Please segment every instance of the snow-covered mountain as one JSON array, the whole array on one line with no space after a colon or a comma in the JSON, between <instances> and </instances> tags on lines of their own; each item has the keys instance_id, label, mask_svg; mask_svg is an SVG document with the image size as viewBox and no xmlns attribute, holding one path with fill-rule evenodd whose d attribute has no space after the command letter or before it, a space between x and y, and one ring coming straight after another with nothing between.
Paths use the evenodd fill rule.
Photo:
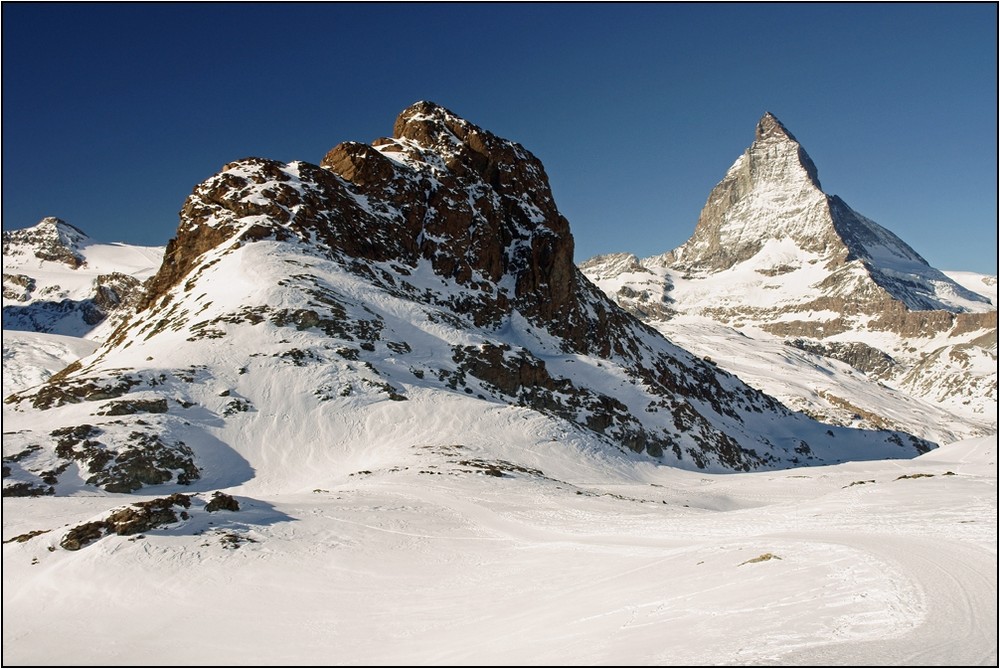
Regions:
<instances>
[{"instance_id":1,"label":"snow-covered mountain","mask_svg":"<svg viewBox=\"0 0 1000 669\"><path fill-rule=\"evenodd\" d=\"M4 331L4 401L3 646L5 663L39 665L223 664L626 665L987 665L996 662L996 441L988 437L934 447L899 431L834 428L790 411L721 370L727 351L773 362L772 349L789 350L784 382L852 375L846 365L770 340L733 349L731 331L708 319L677 330L677 341L715 340L714 362L690 354L616 306L572 266L572 236L554 204L542 167L527 151L427 102L402 112L391 138L336 146L320 165L241 159L194 189L160 267L103 342L48 334ZM909 397L857 377L849 392L898 409L900 425L920 415Z\"/></svg>"},{"instance_id":2,"label":"snow-covered mountain","mask_svg":"<svg viewBox=\"0 0 1000 669\"><path fill-rule=\"evenodd\" d=\"M125 313L138 302L142 283L155 273L161 262L164 248L98 243L77 228L57 218L49 217L30 228L3 232L3 329L58 334L101 341L118 322L117 315Z\"/></svg>"},{"instance_id":3,"label":"snow-covered mountain","mask_svg":"<svg viewBox=\"0 0 1000 669\"><path fill-rule=\"evenodd\" d=\"M716 471L759 469L857 459L915 456L932 445L905 433L832 428L789 410L699 357L680 349L621 309L583 278L572 262L573 240L556 207L542 166L530 153L430 103L417 103L398 116L393 137L366 145L350 142L335 146L319 165L252 158L231 163L195 189L183 207L177 235L167 246L162 267L148 282L137 310L93 353L37 386L5 398L7 492L63 494L85 485L126 492L145 486L206 480L231 486L255 475L288 479L273 463L298 471L370 460L387 440L388 424L405 424L404 447L466 441L477 424L494 431L498 414L517 406L545 417L544 442L556 430L593 447L616 448L678 466ZM464 407L448 430L423 418L455 405Z\"/></svg>"},{"instance_id":4,"label":"snow-covered mountain","mask_svg":"<svg viewBox=\"0 0 1000 669\"><path fill-rule=\"evenodd\" d=\"M997 282L997 276L993 275L986 275L974 272L945 270L944 273L955 282L967 289L988 298L995 308L997 305L997 297L998 293Z\"/></svg>"},{"instance_id":5,"label":"snow-covered mountain","mask_svg":"<svg viewBox=\"0 0 1000 669\"><path fill-rule=\"evenodd\" d=\"M718 349L685 336L684 322L717 324L733 335L731 355L712 355L723 366L735 372L744 358L733 352L745 347L740 335L763 341L756 353L771 347L774 337L799 350L847 363L876 382L886 384L938 407L925 415L939 417L943 409L953 419L929 421L934 427L966 422L969 435L995 431L997 415L996 309L989 298L966 287L995 287L995 278L957 274L960 282L935 269L895 235L851 209L840 198L822 192L815 165L791 133L772 114L765 114L757 126L755 140L710 194L691 238L677 250L642 260L628 254L600 255L581 264L584 274L624 306L692 350L706 356ZM781 347L752 373L758 386L798 408L847 424L908 425L881 401L858 407L855 396L834 379L802 390L767 372L797 353Z\"/></svg>"},{"instance_id":6,"label":"snow-covered mountain","mask_svg":"<svg viewBox=\"0 0 1000 669\"><path fill-rule=\"evenodd\" d=\"M769 112L757 124L755 140L710 194L691 238L685 244L659 258L663 265L698 276L731 271L739 266L769 278L782 277L785 284L806 286L812 291L760 296L745 307L763 309L794 304L801 307L806 299L826 301L839 300L857 309L876 313L890 299L913 310L989 311L989 300L968 290L934 268L897 236L851 209L840 197L823 193L815 165L792 134ZM758 292L769 290L757 282ZM741 313L734 304L733 313Z\"/></svg>"}]
</instances>

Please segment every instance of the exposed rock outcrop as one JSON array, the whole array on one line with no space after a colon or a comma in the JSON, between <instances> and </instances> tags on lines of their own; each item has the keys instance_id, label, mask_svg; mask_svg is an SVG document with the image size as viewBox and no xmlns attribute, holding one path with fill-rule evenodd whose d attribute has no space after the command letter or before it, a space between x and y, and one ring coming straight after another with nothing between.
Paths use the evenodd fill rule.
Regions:
<instances>
[{"instance_id":1,"label":"exposed rock outcrop","mask_svg":"<svg viewBox=\"0 0 1000 669\"><path fill-rule=\"evenodd\" d=\"M20 230L2 231L2 251L5 258L30 253L39 260L61 263L73 269L80 267L85 261L80 251L81 247L88 243L89 237L82 231L58 218L47 217L34 227Z\"/></svg>"}]
</instances>

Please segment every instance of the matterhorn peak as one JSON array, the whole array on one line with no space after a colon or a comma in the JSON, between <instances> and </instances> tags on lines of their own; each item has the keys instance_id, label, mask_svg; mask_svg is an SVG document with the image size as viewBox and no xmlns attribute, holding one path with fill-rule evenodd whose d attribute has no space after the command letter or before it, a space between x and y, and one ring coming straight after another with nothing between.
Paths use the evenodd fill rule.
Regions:
<instances>
[{"instance_id":1,"label":"matterhorn peak","mask_svg":"<svg viewBox=\"0 0 1000 669\"><path fill-rule=\"evenodd\" d=\"M723 180L713 189L701 213L694 234L685 244L660 258L661 263L686 272L707 275L743 266L757 276L789 275L793 268L822 267L824 272L838 273L835 279L824 279L827 275L795 278L811 286L825 285L827 292L856 303L863 299L884 309L884 299L896 300L912 310L977 310L989 301L966 290L935 269L896 235L851 209L842 199L822 191L815 164L789 130L769 111L757 123L754 142L731 166Z\"/></svg>"},{"instance_id":2,"label":"matterhorn peak","mask_svg":"<svg viewBox=\"0 0 1000 669\"><path fill-rule=\"evenodd\" d=\"M760 175L772 181L806 181L808 186L821 189L816 166L795 137L773 113L767 111L756 126L755 140L746 153L760 171Z\"/></svg>"},{"instance_id":3,"label":"matterhorn peak","mask_svg":"<svg viewBox=\"0 0 1000 669\"><path fill-rule=\"evenodd\" d=\"M765 113L757 124L755 137L758 142L767 139L774 139L791 141L797 143L796 139L773 113L769 112Z\"/></svg>"}]
</instances>

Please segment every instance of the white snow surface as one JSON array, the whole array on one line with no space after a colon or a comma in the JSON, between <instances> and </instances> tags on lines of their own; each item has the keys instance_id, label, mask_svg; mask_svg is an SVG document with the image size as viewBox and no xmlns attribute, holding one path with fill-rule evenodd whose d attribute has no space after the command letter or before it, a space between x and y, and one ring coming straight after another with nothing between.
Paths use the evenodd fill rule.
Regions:
<instances>
[{"instance_id":1,"label":"white snow surface","mask_svg":"<svg viewBox=\"0 0 1000 669\"><path fill-rule=\"evenodd\" d=\"M132 275L141 280L151 277L160 267L165 247L147 247L118 243L109 244L90 242L79 249L86 263L75 269L62 263L44 260L28 255L4 256L4 273L23 273L35 279L37 283L36 291L51 300L68 299L80 300L92 296L94 281L98 275L118 272Z\"/></svg>"},{"instance_id":2,"label":"white snow surface","mask_svg":"<svg viewBox=\"0 0 1000 669\"><path fill-rule=\"evenodd\" d=\"M199 515L135 536L108 536L74 552L59 547L69 527L105 518L112 509L179 490L176 486L147 487L137 495L111 494L62 476L54 497L3 499L3 645L5 664L394 665L614 664L619 665L789 664L978 664L996 662L996 436L949 444L920 457L738 474L685 471L611 449L575 426L524 408L436 390L415 380L413 369L445 367L450 343L478 343L478 333L429 319L420 306L390 296L316 258L290 256L280 245L260 242L232 251L216 250L198 284L217 287L209 296L193 290L175 305L205 320L263 302L276 308L298 304L294 286L276 287L289 271L268 257L280 251L286 265L335 287L344 302L362 298L385 321L385 338L409 342L410 355L379 358L380 379L405 390L409 401L393 402L359 389L339 398L342 380L359 383L351 362L297 368L262 355L316 344L307 331L221 323L227 339L187 341L192 328L162 329L148 341L140 337L107 362L151 373L189 364L200 385L166 387L196 404L188 413L143 417L197 448L204 477L182 492L235 494L242 510ZM563 354L515 315L505 336L538 352L553 372L588 379L596 360ZM98 421L111 432L117 419L95 419L84 402L45 412L20 412L4 405L4 429L36 429ZM451 289L424 264L406 278L419 288ZM217 420L234 398L252 400L253 410ZM510 463L498 478L477 463ZM804 357L783 378L790 380L812 363ZM715 335L691 322L692 339ZM303 401L324 392L337 399Z\"/></svg>"},{"instance_id":3,"label":"white snow surface","mask_svg":"<svg viewBox=\"0 0 1000 669\"><path fill-rule=\"evenodd\" d=\"M997 661L997 477L995 437L953 443L910 461L879 461L749 474L707 475L579 450L572 441L543 441L533 434L532 419L514 407L471 413L472 402L460 398L415 422L395 405L370 417L391 428L383 443L356 455L355 465L372 471L351 476L342 467L288 468L295 480L252 481L230 489L243 508L129 537L110 536L74 553L57 548L65 529L135 498L118 495L3 500L3 643L5 664L214 665L521 665L995 665ZM460 472L450 456L486 455L491 448L467 453L433 440L434 427L445 433L454 424L469 432L469 445L490 434L494 445L545 472L499 478ZM426 429L413 437L428 448L404 447L398 439L418 424ZM321 462L330 460L327 441L320 434L309 448ZM220 539L226 532L247 538L238 549L227 548ZM22 543L9 539L36 530L48 531Z\"/></svg>"},{"instance_id":4,"label":"white snow surface","mask_svg":"<svg viewBox=\"0 0 1000 669\"><path fill-rule=\"evenodd\" d=\"M713 274L681 272L664 265L664 255L640 260L624 253L600 256L581 264L582 272L602 290L623 305L646 313L645 319L678 345L702 356L708 356L750 384L773 395L794 408L805 409L814 406L817 392L833 383L842 387L834 393L872 411L889 407L885 402L871 401L887 384L919 401L910 428L928 439L933 432L920 432L921 425L945 430L945 440L997 431L996 341L984 348L980 342L989 334L987 329L904 337L889 330L867 329L868 315L854 315L852 327L843 332L830 332L824 343L862 343L884 352L902 365L898 378L868 381L877 388L862 392L857 383L864 378L859 372L855 380L844 377L849 368L833 369L826 382L806 385L812 363L805 365L803 377L787 360L800 354L781 343L786 339L760 329L765 324L802 321L812 323L835 322L843 315L834 311L799 307L822 297L839 295L821 284L829 275L820 256L804 251L789 239L765 241L758 255ZM867 279L859 262L840 269L842 297L849 299L853 290L863 290ZM953 272L970 284L990 287L992 276ZM699 335L713 320L717 326L708 340ZM788 369L788 375L773 375L775 370ZM839 363L826 359L825 365L836 368ZM770 275L772 268L780 268L778 275ZM995 300L985 289L977 291ZM952 415L940 421L942 411ZM937 407L925 413L928 403Z\"/></svg>"},{"instance_id":5,"label":"white snow surface","mask_svg":"<svg viewBox=\"0 0 1000 669\"><path fill-rule=\"evenodd\" d=\"M4 330L2 334L3 344L3 397L7 397L13 392L38 385L76 360L94 352L99 344L88 340L79 338L53 334Z\"/></svg>"},{"instance_id":6,"label":"white snow surface","mask_svg":"<svg viewBox=\"0 0 1000 669\"><path fill-rule=\"evenodd\" d=\"M136 495L116 494L82 485L86 472L73 469L61 475L53 497L3 499L3 661L10 664L377 664L799 664L840 652L868 663L988 661L996 656L996 440L971 441L931 451L934 456L885 462L855 450L866 462L741 474L686 471L614 449L581 428L523 407L434 387L434 371L452 364L451 345L480 343L482 332L433 318L425 305L399 298L319 258L290 253L287 244L259 243L208 252L198 284L152 318L136 324L130 345L84 358L93 370L131 368L144 378L162 378L129 396L168 397L172 411L140 417L168 440L180 439L196 450L203 477L180 491L204 497L223 489L240 500L240 512L199 513L137 536L107 536L75 552L59 547L69 528L107 517L114 508L178 491L177 485L149 486ZM295 273L308 273L306 285L335 291L353 317L361 309L384 322L381 341L406 342L412 351L395 359L382 344L356 361L328 353L315 333L269 324L214 319L262 304L289 309L302 304ZM624 376L613 390L613 362L563 354L547 336L515 313L503 330L504 339L542 356L552 373L601 383L629 406L644 399ZM99 424L106 434L134 429L82 402L40 411L4 404L5 457L30 445L30 434L83 423ZM454 290L424 263L405 277L419 292ZM282 356L293 349L324 357L325 363L298 367ZM366 389L366 379L405 391L408 401L389 401L383 392ZM746 416L751 429L766 433L775 416ZM237 400L250 402L251 410L228 415L225 408ZM859 446L846 438L840 458ZM177 382L185 367L196 382Z\"/></svg>"},{"instance_id":7,"label":"white snow surface","mask_svg":"<svg viewBox=\"0 0 1000 669\"><path fill-rule=\"evenodd\" d=\"M993 306L997 307L998 288L997 287L997 276L965 271L960 271L944 270L943 273L957 283L966 288L985 297L989 298Z\"/></svg>"},{"instance_id":8,"label":"white snow surface","mask_svg":"<svg viewBox=\"0 0 1000 669\"><path fill-rule=\"evenodd\" d=\"M846 363L789 346L780 339L750 326L737 330L704 317L681 315L667 321L656 321L651 324L671 341L691 352L704 356L750 385L778 399L787 406L831 422L869 429L889 427L906 431L938 443L948 443L964 437L994 433L996 429L995 402L993 412L976 422L940 403L921 398L872 380ZM857 409L876 415L882 422L874 422L855 413ZM845 410L845 402L856 408Z\"/></svg>"}]
</instances>

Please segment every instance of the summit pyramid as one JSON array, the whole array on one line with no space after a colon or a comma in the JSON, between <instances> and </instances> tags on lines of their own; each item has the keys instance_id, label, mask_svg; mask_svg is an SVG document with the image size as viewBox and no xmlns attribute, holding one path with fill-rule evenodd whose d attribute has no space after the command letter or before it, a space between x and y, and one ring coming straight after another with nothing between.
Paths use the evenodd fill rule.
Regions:
<instances>
[{"instance_id":1,"label":"summit pyramid","mask_svg":"<svg viewBox=\"0 0 1000 669\"><path fill-rule=\"evenodd\" d=\"M711 191L691 238L683 245L661 258L664 265L698 273L720 272L748 262L762 274L792 274L805 263L822 266L828 274L824 287L824 297L839 296L859 307L867 302L875 310L885 298L898 301L911 310L983 311L989 308L989 300L966 289L933 267L899 237L850 208L839 196L826 194L821 187L816 166L797 140L774 115L767 112L757 124L754 142L728 170L723 180Z\"/></svg>"}]
</instances>

